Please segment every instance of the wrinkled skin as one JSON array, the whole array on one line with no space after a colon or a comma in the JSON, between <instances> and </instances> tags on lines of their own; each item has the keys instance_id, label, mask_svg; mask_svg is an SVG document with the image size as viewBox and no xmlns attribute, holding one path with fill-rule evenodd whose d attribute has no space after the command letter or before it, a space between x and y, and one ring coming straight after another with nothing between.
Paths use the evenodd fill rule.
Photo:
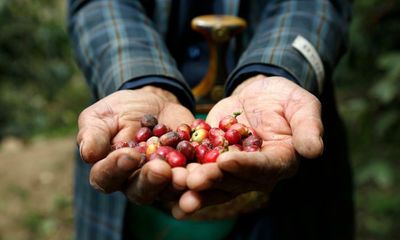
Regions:
<instances>
[{"instance_id":1,"label":"wrinkled skin","mask_svg":"<svg viewBox=\"0 0 400 240\"><path fill-rule=\"evenodd\" d=\"M227 152L220 155L215 163L203 164L191 164L188 168L187 185L190 190L185 192L171 211L176 218L182 218L193 213L202 208L207 206L225 202L242 193L253 191L261 191L268 194L279 180L292 176L297 170L297 154L307 158L315 158L323 153L323 144L322 140L323 128L320 114L321 108L319 100L314 96L294 83L282 77L267 77L260 75L247 80L237 87L231 96L218 102L209 113L206 121L213 127L217 126L221 118L234 112L243 111L237 120L254 129L263 140L263 145L260 152Z\"/></svg>"},{"instance_id":2,"label":"wrinkled skin","mask_svg":"<svg viewBox=\"0 0 400 240\"><path fill-rule=\"evenodd\" d=\"M175 96L168 92L155 87L148 86L137 90L124 90L116 92L100 100L83 111L79 117L79 131L77 139L82 159L93 166L90 172L90 182L93 187L103 192L108 193L122 191L130 201L140 204L149 204L156 200L165 201L172 201L177 200L186 186L187 169L180 167L172 169L165 161L154 160L142 166L142 162L140 154L132 148L122 148L110 153L110 146L114 143L120 141L128 141L135 138L135 133L140 127L140 119L145 114L152 114L160 121L173 129L182 123L191 123L194 119L193 115L184 107L180 105ZM179 121L175 116L180 116Z\"/></svg>"},{"instance_id":3,"label":"wrinkled skin","mask_svg":"<svg viewBox=\"0 0 400 240\"><path fill-rule=\"evenodd\" d=\"M188 110L179 104L175 96L168 92L155 87L147 87L135 90L125 90L116 92L102 99L82 112L79 118L79 131L77 139L82 159L93 166L90 173L90 183L97 189L106 193L122 191L130 201L141 204L150 204L156 200L164 202L173 201L172 215L178 219L186 217L207 206L229 201L239 194L254 190L269 193L279 180L292 176L297 170L297 155L314 158L322 154L323 148L322 136L323 130L320 113L320 104L317 98L291 81L281 77L267 77L260 75L249 79L238 86L231 96L218 102L209 113L206 121L213 127L217 127L220 118L238 111L243 111L238 120L256 131L263 140L263 146L261 152L229 152L221 154L216 162L202 165L193 163L184 168L179 167L171 169L167 163L160 160L153 160L141 166L140 154L131 148L122 148L110 153L110 145L116 142L134 139L134 133L140 128L140 118L145 114L151 114L157 117L159 121L174 129L181 123L191 124L195 118Z\"/></svg>"}]
</instances>

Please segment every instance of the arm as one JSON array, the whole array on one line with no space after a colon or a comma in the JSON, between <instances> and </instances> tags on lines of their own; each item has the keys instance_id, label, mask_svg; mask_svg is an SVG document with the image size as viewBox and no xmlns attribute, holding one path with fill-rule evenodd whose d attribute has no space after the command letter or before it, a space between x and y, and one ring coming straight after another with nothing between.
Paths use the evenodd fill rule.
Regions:
<instances>
[{"instance_id":1,"label":"arm","mask_svg":"<svg viewBox=\"0 0 400 240\"><path fill-rule=\"evenodd\" d=\"M328 1L275 1L265 7L264 14L256 33L249 46L241 58L236 70L229 76L226 93L230 96L217 103L208 115L207 122L216 127L220 118L233 112L243 110L243 114L238 117L239 121L253 128L263 140L262 152L248 153L228 152L220 155L215 163L192 167L187 178L187 184L190 190L182 196L174 211L176 217L183 217L206 206L225 202L249 191L260 191L268 194L280 180L290 177L296 173L298 155L308 158L316 158L323 153L321 110L321 102L311 93L318 94L317 78L310 63L291 45L297 35L301 35L313 45L322 61L328 77L343 52L347 25L347 3L342 8Z\"/></svg>"},{"instance_id":2,"label":"arm","mask_svg":"<svg viewBox=\"0 0 400 240\"><path fill-rule=\"evenodd\" d=\"M99 101L85 109L79 116L79 131L77 139L82 159L88 163L93 165L90 171L90 182L93 187L107 193L121 190L131 201L141 203L150 203L157 199L161 200L162 196L169 198L179 193L185 186L186 169L171 169L166 162L157 160L143 166L140 165L141 159L140 154L131 148L118 149L110 153L110 146L115 142L132 140L140 125L140 118L145 114L151 114L157 117L160 121L173 128L183 122L189 123L193 121L193 116L187 108L193 109L194 102L189 88L176 68L174 60L170 57L158 33L152 28L152 24L145 14L144 10L138 1L113 1L109 0L87 1L69 0L69 30L72 42L74 46L78 62L94 95ZM180 106L178 100L187 107Z\"/></svg>"},{"instance_id":3,"label":"arm","mask_svg":"<svg viewBox=\"0 0 400 240\"><path fill-rule=\"evenodd\" d=\"M315 72L309 62L291 45L296 37L300 35L307 39L317 51L319 56L322 61L325 74L325 78L329 78L335 66L345 51L346 47L347 30L350 17L350 2L343 0L334 0L330 1L325 0L321 1L273 1L265 6L262 17L255 34L246 50L240 59L239 63L228 79L227 86L227 91L228 95L232 93L236 86L248 78L259 74L283 76L298 83L302 87L314 94L318 94L318 88L323 86L318 86L317 80ZM279 69L278 73L273 69ZM254 66L259 67L254 70Z\"/></svg>"},{"instance_id":4,"label":"arm","mask_svg":"<svg viewBox=\"0 0 400 240\"><path fill-rule=\"evenodd\" d=\"M168 52L165 45L160 36L153 28L151 20L146 16L145 11L139 1L113 1L109 0L87 1L69 0L69 31L71 40L73 44L78 62L95 97L102 98L118 90L125 84L130 81L130 87L139 88L150 83L174 93L182 104L192 110L194 105L194 100L190 89L177 69L175 62ZM148 77L156 77L151 79Z\"/></svg>"}]
</instances>

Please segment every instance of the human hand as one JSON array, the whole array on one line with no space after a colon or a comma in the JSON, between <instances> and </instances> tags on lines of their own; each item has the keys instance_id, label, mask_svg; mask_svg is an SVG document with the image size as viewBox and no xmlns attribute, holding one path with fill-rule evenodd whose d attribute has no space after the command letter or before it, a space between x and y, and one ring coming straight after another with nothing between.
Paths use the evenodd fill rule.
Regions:
<instances>
[{"instance_id":1,"label":"human hand","mask_svg":"<svg viewBox=\"0 0 400 240\"><path fill-rule=\"evenodd\" d=\"M175 217L182 218L204 207L229 201L240 194L252 191L260 191L268 194L279 180L292 176L296 171L298 165L296 155L300 155L307 158L315 158L322 154L323 148L322 136L323 130L320 114L320 103L317 98L291 81L281 77L267 77L260 75L247 80L237 87L231 96L217 103L208 115L207 122L215 128L221 118L234 112L243 111L238 117L238 121L252 128L263 140L261 152L225 152L219 156L216 163L201 164L190 164L188 168L187 185L190 190L184 193L180 199L179 204L174 205L173 212Z\"/></svg>"},{"instance_id":2,"label":"human hand","mask_svg":"<svg viewBox=\"0 0 400 240\"><path fill-rule=\"evenodd\" d=\"M135 139L135 134L140 127L140 120L144 114L152 114L161 122L173 129L182 123L192 123L194 118L190 111L180 105L175 96L169 92L152 86L148 86L137 90L122 90L105 97L83 111L79 117L79 132L77 138L81 156L84 161L93 165L90 172L90 183L95 188L106 193L121 191L133 202L141 204L151 203L155 200L169 201L179 197L181 193L186 187L187 169L179 167L172 169L165 161L153 160L141 166L141 155L132 148L123 148L110 152L113 143Z\"/></svg>"}]
</instances>

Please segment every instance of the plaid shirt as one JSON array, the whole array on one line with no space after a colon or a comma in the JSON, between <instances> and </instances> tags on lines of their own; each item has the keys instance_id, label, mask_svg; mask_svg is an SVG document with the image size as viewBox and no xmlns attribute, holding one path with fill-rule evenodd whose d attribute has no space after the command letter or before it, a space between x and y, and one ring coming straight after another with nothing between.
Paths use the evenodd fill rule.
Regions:
<instances>
[{"instance_id":1,"label":"plaid shirt","mask_svg":"<svg viewBox=\"0 0 400 240\"><path fill-rule=\"evenodd\" d=\"M76 55L77 61L96 99L106 96L120 89L129 81L135 87L143 86L155 81L159 85L168 89L175 93L182 104L193 110L194 100L190 88L180 70L181 63L171 47L175 39L185 39L185 25L190 19L193 9L188 6L195 1L155 0L150 1L107 0L69 0L69 31ZM311 92L317 94L318 84L316 74L311 64L292 45L295 38L300 35L307 39L316 50L322 62L326 73L325 79L329 80L333 70L345 50L346 35L350 13L349 3L344 0L275 1L249 0L245 1L233 0L214 0L214 4L219 6L217 13L221 14L238 15L246 19L248 26L244 33L237 37L234 52L241 54L226 83L226 93L230 94L237 85L250 76L260 73L286 76ZM88 180L89 166L78 160L76 166L75 185L76 239L122 239L124 216L127 202L125 197L120 193L105 195L97 192L90 187ZM177 20L172 30L169 26L173 19ZM254 239L263 238L253 230ZM258 224L257 231L261 232L262 225Z\"/></svg>"}]
</instances>

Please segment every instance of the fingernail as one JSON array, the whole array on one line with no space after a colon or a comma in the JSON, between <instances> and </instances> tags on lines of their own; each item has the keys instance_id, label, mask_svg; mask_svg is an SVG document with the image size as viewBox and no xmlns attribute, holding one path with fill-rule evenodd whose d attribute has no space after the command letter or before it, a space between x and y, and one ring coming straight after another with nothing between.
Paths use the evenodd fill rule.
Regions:
<instances>
[{"instance_id":1,"label":"fingernail","mask_svg":"<svg viewBox=\"0 0 400 240\"><path fill-rule=\"evenodd\" d=\"M171 213L175 218L179 220L183 219L186 215L186 213L177 205L176 205L172 208Z\"/></svg>"},{"instance_id":2,"label":"fingernail","mask_svg":"<svg viewBox=\"0 0 400 240\"><path fill-rule=\"evenodd\" d=\"M321 149L322 147L321 152L321 156L323 154L324 150L324 144L322 136L321 138L320 136L319 141L321 145Z\"/></svg>"},{"instance_id":3,"label":"fingernail","mask_svg":"<svg viewBox=\"0 0 400 240\"><path fill-rule=\"evenodd\" d=\"M184 213L193 213L200 209L202 205L201 200L200 194L198 192L194 191L190 191L190 194L186 195L185 202L186 203L180 202L181 206L185 209L186 212ZM181 199L182 201L182 198Z\"/></svg>"},{"instance_id":4,"label":"fingernail","mask_svg":"<svg viewBox=\"0 0 400 240\"><path fill-rule=\"evenodd\" d=\"M323 139L320 137L317 136L312 139L311 140L311 144L312 142L313 146L319 146L317 147L321 146L322 148L323 144Z\"/></svg>"},{"instance_id":5,"label":"fingernail","mask_svg":"<svg viewBox=\"0 0 400 240\"><path fill-rule=\"evenodd\" d=\"M138 164L133 158L128 155L123 155L119 157L117 161L117 167L123 171L130 171L136 168Z\"/></svg>"},{"instance_id":6,"label":"fingernail","mask_svg":"<svg viewBox=\"0 0 400 240\"><path fill-rule=\"evenodd\" d=\"M167 178L164 176L160 174L150 171L149 170L148 176L147 176L150 182L152 182L154 184L160 184L166 182Z\"/></svg>"},{"instance_id":7,"label":"fingernail","mask_svg":"<svg viewBox=\"0 0 400 240\"><path fill-rule=\"evenodd\" d=\"M79 146L79 151L81 159L85 161L83 154L83 148L84 142L82 141Z\"/></svg>"},{"instance_id":8,"label":"fingernail","mask_svg":"<svg viewBox=\"0 0 400 240\"><path fill-rule=\"evenodd\" d=\"M230 158L221 158L220 160L219 158L217 162L219 167L225 170L235 171L240 170L240 166L239 166L238 162Z\"/></svg>"},{"instance_id":9,"label":"fingernail","mask_svg":"<svg viewBox=\"0 0 400 240\"><path fill-rule=\"evenodd\" d=\"M180 184L173 183L173 188L178 191L182 191L186 189L186 186L178 185Z\"/></svg>"},{"instance_id":10,"label":"fingernail","mask_svg":"<svg viewBox=\"0 0 400 240\"><path fill-rule=\"evenodd\" d=\"M89 181L90 184L94 189L103 193L107 192L97 184L91 179Z\"/></svg>"}]
</instances>

